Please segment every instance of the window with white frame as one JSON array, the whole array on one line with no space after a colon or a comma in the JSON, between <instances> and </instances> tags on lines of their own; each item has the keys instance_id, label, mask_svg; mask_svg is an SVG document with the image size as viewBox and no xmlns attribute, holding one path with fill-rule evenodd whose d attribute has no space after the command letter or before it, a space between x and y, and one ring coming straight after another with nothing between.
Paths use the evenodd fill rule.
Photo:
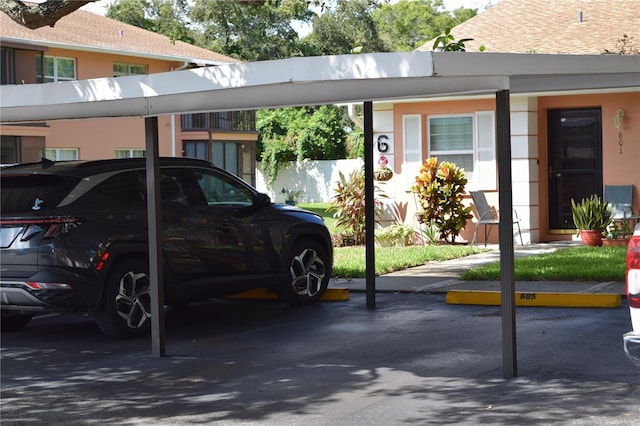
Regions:
<instances>
[{"instance_id":1,"label":"window with white frame","mask_svg":"<svg viewBox=\"0 0 640 426\"><path fill-rule=\"evenodd\" d=\"M428 140L430 157L437 157L439 162L445 161L452 162L465 170L465 174L468 180L468 187L478 189L496 189L495 133L494 111L482 111L469 114L449 115L434 115L428 117Z\"/></svg>"},{"instance_id":2,"label":"window with white frame","mask_svg":"<svg viewBox=\"0 0 640 426\"><path fill-rule=\"evenodd\" d=\"M44 82L48 82L69 81L76 80L76 68L75 59L71 58L44 56ZM40 56L36 56L36 75L39 81L42 77L42 62Z\"/></svg>"},{"instance_id":3,"label":"window with white frame","mask_svg":"<svg viewBox=\"0 0 640 426\"><path fill-rule=\"evenodd\" d=\"M115 77L133 75L143 75L147 74L147 67L144 65L135 64L119 63L113 63L113 76Z\"/></svg>"},{"instance_id":4,"label":"window with white frame","mask_svg":"<svg viewBox=\"0 0 640 426\"><path fill-rule=\"evenodd\" d=\"M54 161L69 161L78 160L78 148L46 148L44 156L48 159Z\"/></svg>"},{"instance_id":5,"label":"window with white frame","mask_svg":"<svg viewBox=\"0 0 640 426\"><path fill-rule=\"evenodd\" d=\"M115 158L119 159L120 158L140 158L145 157L145 150L143 149L116 149L115 152Z\"/></svg>"}]
</instances>

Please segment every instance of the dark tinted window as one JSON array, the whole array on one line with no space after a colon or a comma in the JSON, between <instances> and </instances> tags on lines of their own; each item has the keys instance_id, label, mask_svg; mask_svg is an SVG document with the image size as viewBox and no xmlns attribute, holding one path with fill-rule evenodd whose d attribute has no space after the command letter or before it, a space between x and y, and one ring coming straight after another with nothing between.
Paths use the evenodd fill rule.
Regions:
<instances>
[{"instance_id":1,"label":"dark tinted window","mask_svg":"<svg viewBox=\"0 0 640 426\"><path fill-rule=\"evenodd\" d=\"M197 171L194 175L209 206L240 207L245 207L253 204L254 198L253 192L243 183L224 174L204 171Z\"/></svg>"},{"instance_id":2,"label":"dark tinted window","mask_svg":"<svg viewBox=\"0 0 640 426\"><path fill-rule=\"evenodd\" d=\"M117 174L107 179L90 190L90 197L96 199L102 199L103 202L112 203L112 202L121 203L128 205L134 205L138 204L141 206L145 206L146 184L144 172L129 171Z\"/></svg>"},{"instance_id":3,"label":"dark tinted window","mask_svg":"<svg viewBox=\"0 0 640 426\"><path fill-rule=\"evenodd\" d=\"M0 210L3 215L16 213L35 212L54 209L64 198L77 183L78 179L54 175L29 175L11 176L3 175L0 181L0 189L1 199Z\"/></svg>"}]
</instances>

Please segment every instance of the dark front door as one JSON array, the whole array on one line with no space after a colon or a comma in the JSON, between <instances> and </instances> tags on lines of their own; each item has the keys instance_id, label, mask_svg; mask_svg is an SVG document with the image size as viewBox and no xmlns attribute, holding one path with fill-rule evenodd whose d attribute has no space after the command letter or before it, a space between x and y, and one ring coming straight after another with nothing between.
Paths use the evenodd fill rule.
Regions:
<instances>
[{"instance_id":1,"label":"dark front door","mask_svg":"<svg viewBox=\"0 0 640 426\"><path fill-rule=\"evenodd\" d=\"M593 194L602 195L602 154L601 111L598 107L593 109L565 110L549 110L548 114L549 214L550 232L576 229L573 223L571 208L571 199L578 201Z\"/></svg>"}]
</instances>

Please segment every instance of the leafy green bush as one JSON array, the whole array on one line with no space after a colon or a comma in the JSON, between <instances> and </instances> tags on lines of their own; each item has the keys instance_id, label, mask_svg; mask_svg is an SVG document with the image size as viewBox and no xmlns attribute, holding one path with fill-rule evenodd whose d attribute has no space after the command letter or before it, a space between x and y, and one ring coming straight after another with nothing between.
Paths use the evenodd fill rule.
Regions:
<instances>
[{"instance_id":1,"label":"leafy green bush","mask_svg":"<svg viewBox=\"0 0 640 426\"><path fill-rule=\"evenodd\" d=\"M287 162L306 159L319 160L344 158L346 154L344 139L345 138L340 107L324 105L317 107L284 108L256 111L256 128L259 134L257 146L257 155L261 160L262 164L261 168L267 180L267 184L270 189L277 177L279 171L283 164Z\"/></svg>"},{"instance_id":2,"label":"leafy green bush","mask_svg":"<svg viewBox=\"0 0 640 426\"><path fill-rule=\"evenodd\" d=\"M375 240L378 245L386 247L391 246L403 246L412 245L414 231L412 227L405 225L394 224L380 228L375 231Z\"/></svg>"},{"instance_id":3,"label":"leafy green bush","mask_svg":"<svg viewBox=\"0 0 640 426\"><path fill-rule=\"evenodd\" d=\"M429 157L421 167L419 175L415 177L416 183L412 189L417 195L424 214L421 221L428 225L432 224L436 226L443 241L453 243L460 232L466 225L467 220L471 218L471 206L465 207L462 202L467 181L463 169L450 162L443 162L439 164L437 157Z\"/></svg>"},{"instance_id":4,"label":"leafy green bush","mask_svg":"<svg viewBox=\"0 0 640 426\"><path fill-rule=\"evenodd\" d=\"M332 200L332 204L327 211L334 211L334 218L336 218L335 226L346 228L347 231L351 231L356 245L363 244L365 240L365 179L362 170L354 170L349 174L348 178L340 171L337 185L334 189L335 194ZM382 209L380 201L374 199L374 204L375 221L382 213ZM378 186L374 186L374 198L380 198L386 198Z\"/></svg>"}]
</instances>

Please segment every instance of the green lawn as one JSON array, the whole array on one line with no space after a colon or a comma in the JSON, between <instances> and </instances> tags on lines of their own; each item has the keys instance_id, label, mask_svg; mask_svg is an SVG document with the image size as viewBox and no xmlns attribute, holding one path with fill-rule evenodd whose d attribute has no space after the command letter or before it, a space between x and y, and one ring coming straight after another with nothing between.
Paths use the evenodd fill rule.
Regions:
<instances>
[{"instance_id":1,"label":"green lawn","mask_svg":"<svg viewBox=\"0 0 640 426\"><path fill-rule=\"evenodd\" d=\"M626 269L626 247L597 247L577 246L569 248L560 249L552 253L515 259L514 264L516 281L624 281ZM431 246L376 247L375 256L375 266L376 276L424 264L431 261L441 261L470 255L486 251L481 247L458 245L429 245ZM354 247L340 247L334 249L334 277L358 278L365 277L365 249L362 245ZM463 275L462 280L500 280L500 266L498 262L484 266L473 268ZM313 211L323 216L332 234L339 232L335 227L332 213L325 212L330 203L312 203L310 204L299 204L299 207Z\"/></svg>"},{"instance_id":2,"label":"green lawn","mask_svg":"<svg viewBox=\"0 0 640 426\"><path fill-rule=\"evenodd\" d=\"M624 281L626 270L626 247L598 247L579 246L569 248L559 249L552 253L514 259L515 281L593 281L597 282L612 281ZM462 278L466 280L500 280L500 266L497 262L485 266L474 268L465 273Z\"/></svg>"},{"instance_id":3,"label":"green lawn","mask_svg":"<svg viewBox=\"0 0 640 426\"><path fill-rule=\"evenodd\" d=\"M375 247L375 268L376 276L416 266L423 265L431 261L440 261L458 258L487 251L486 249L474 246L458 245L420 245L416 246L396 247ZM361 278L366 276L365 247L361 246L334 248L334 277Z\"/></svg>"}]
</instances>

